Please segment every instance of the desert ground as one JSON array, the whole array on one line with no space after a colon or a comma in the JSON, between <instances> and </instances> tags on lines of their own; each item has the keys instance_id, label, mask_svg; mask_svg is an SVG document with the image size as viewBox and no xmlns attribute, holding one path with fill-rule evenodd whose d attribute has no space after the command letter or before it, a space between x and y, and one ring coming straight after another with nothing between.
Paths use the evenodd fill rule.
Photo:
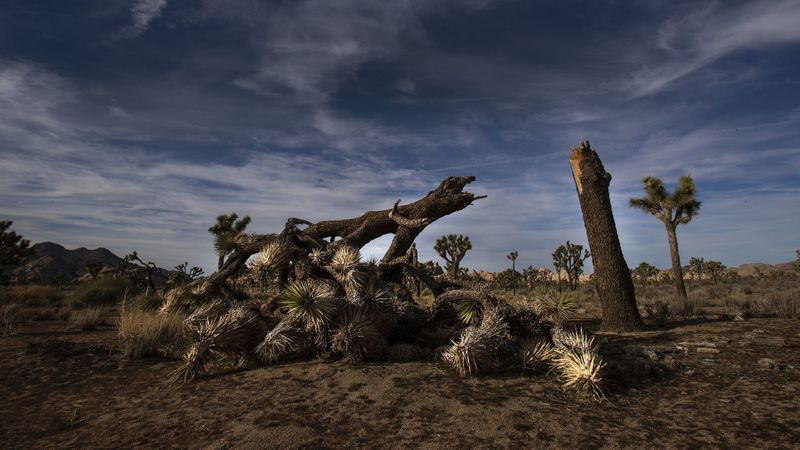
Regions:
<instances>
[{"instance_id":1,"label":"desert ground","mask_svg":"<svg viewBox=\"0 0 800 450\"><path fill-rule=\"evenodd\" d=\"M179 360L164 358L125 359L120 352L113 308L105 310L95 329L83 331L47 313L16 325L12 333L0 338L0 395L5 400L0 412L0 445L4 448L324 448L534 448L546 447L667 448L727 447L794 448L800 440L800 413L796 407L800 381L800 330L797 319L757 310L748 318L734 313L731 299L741 286L705 286L692 289L695 302L691 316L673 315L662 328L648 322L648 331L630 334L594 333L608 365L604 373L605 399L592 400L563 389L551 374L516 369L461 379L436 362L382 362L351 364L341 361L316 359L220 371L181 386L168 381ZM569 324L593 333L600 324L588 294ZM727 289L729 296L699 304L698 296Z\"/></svg>"}]
</instances>

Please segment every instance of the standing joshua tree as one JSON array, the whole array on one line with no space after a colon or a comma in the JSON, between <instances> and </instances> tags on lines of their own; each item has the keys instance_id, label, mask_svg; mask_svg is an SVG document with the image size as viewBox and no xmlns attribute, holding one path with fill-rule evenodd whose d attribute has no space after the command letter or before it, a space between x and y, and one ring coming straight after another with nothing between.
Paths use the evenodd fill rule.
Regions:
<instances>
[{"instance_id":1,"label":"standing joshua tree","mask_svg":"<svg viewBox=\"0 0 800 450\"><path fill-rule=\"evenodd\" d=\"M508 259L511 260L512 264L512 292L515 296L516 292L516 277L515 262L518 256L518 252L516 251L511 251L507 256Z\"/></svg>"},{"instance_id":2,"label":"standing joshua tree","mask_svg":"<svg viewBox=\"0 0 800 450\"><path fill-rule=\"evenodd\" d=\"M458 279L460 276L460 263L468 250L472 249L472 245L468 236L450 234L437 239L434 249L446 262L445 268L451 279Z\"/></svg>"},{"instance_id":3,"label":"standing joshua tree","mask_svg":"<svg viewBox=\"0 0 800 450\"><path fill-rule=\"evenodd\" d=\"M687 294L683 276L679 253L676 231L677 226L689 223L698 213L702 203L695 198L696 188L691 176L681 176L676 190L671 194L667 191L660 179L649 176L643 179L644 188L646 196L642 198L630 198L630 206L641 209L661 220L665 227L667 232L671 255L673 275L676 290L683 298L687 298Z\"/></svg>"},{"instance_id":4,"label":"standing joshua tree","mask_svg":"<svg viewBox=\"0 0 800 450\"><path fill-rule=\"evenodd\" d=\"M217 217L217 223L208 230L214 237L214 247L218 257L218 269L221 269L225 261L225 257L236 249L236 237L243 233L248 224L252 221L249 215L237 221L238 216L234 211L229 215L221 215Z\"/></svg>"}]
</instances>

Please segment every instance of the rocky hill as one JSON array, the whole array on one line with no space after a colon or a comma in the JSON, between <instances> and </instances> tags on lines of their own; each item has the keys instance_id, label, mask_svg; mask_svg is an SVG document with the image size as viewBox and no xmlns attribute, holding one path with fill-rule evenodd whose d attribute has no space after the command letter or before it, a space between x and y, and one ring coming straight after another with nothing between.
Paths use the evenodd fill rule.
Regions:
<instances>
[{"instance_id":1,"label":"rocky hill","mask_svg":"<svg viewBox=\"0 0 800 450\"><path fill-rule=\"evenodd\" d=\"M137 266L126 262L106 248L88 249L82 247L74 250L67 249L57 243L49 242L42 242L32 246L34 254L22 260L20 265L11 272L11 279L20 283L39 282L47 282L59 279L70 281L87 275L86 264L100 262L105 266L106 271L117 269L124 265L127 270L133 270ZM154 281L158 282L168 279L169 271L159 268L154 272Z\"/></svg>"}]
</instances>

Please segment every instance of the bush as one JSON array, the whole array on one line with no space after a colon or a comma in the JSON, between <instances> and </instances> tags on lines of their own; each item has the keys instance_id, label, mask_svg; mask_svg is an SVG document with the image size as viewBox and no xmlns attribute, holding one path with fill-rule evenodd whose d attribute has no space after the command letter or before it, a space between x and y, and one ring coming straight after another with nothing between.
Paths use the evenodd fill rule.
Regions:
<instances>
[{"instance_id":1,"label":"bush","mask_svg":"<svg viewBox=\"0 0 800 450\"><path fill-rule=\"evenodd\" d=\"M147 295L143 293L133 297L126 301L126 304L138 310L143 311L156 311L162 306L163 302L160 298L154 295Z\"/></svg>"},{"instance_id":2,"label":"bush","mask_svg":"<svg viewBox=\"0 0 800 450\"><path fill-rule=\"evenodd\" d=\"M766 296L764 303L765 312L775 313L778 317L788 319L796 319L800 318L800 289L787 290L787 291L771 293Z\"/></svg>"},{"instance_id":3,"label":"bush","mask_svg":"<svg viewBox=\"0 0 800 450\"><path fill-rule=\"evenodd\" d=\"M70 314L69 321L70 325L83 331L88 331L93 330L103 323L103 311L97 307L83 310L74 311Z\"/></svg>"},{"instance_id":4,"label":"bush","mask_svg":"<svg viewBox=\"0 0 800 450\"><path fill-rule=\"evenodd\" d=\"M10 286L5 289L4 303L13 304L18 304L29 307L36 306L46 306L58 304L64 297L60 289L53 286L37 285L15 285Z\"/></svg>"},{"instance_id":5,"label":"bush","mask_svg":"<svg viewBox=\"0 0 800 450\"><path fill-rule=\"evenodd\" d=\"M117 303L133 286L130 280L110 278L100 278L88 281L78 286L73 293L70 301L73 307L94 307L111 305Z\"/></svg>"},{"instance_id":6,"label":"bush","mask_svg":"<svg viewBox=\"0 0 800 450\"><path fill-rule=\"evenodd\" d=\"M18 322L17 309L19 308L14 305L2 305L0 308L0 328L2 328L2 336L9 336L15 334Z\"/></svg>"},{"instance_id":7,"label":"bush","mask_svg":"<svg viewBox=\"0 0 800 450\"><path fill-rule=\"evenodd\" d=\"M123 308L117 320L118 332L122 352L124 356L136 359L146 356L164 355L163 349L179 342L182 338L183 322L183 317L177 314L162 314L140 310L135 308Z\"/></svg>"}]
</instances>

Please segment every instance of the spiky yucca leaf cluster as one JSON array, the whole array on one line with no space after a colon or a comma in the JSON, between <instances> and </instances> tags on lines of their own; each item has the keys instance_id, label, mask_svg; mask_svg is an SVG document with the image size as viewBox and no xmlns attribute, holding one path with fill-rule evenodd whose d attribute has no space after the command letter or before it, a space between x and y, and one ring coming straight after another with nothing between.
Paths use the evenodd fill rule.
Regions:
<instances>
[{"instance_id":1,"label":"spiky yucca leaf cluster","mask_svg":"<svg viewBox=\"0 0 800 450\"><path fill-rule=\"evenodd\" d=\"M548 289L545 294L535 296L534 306L539 314L554 322L559 323L569 319L574 314L575 308L575 301L573 296L569 293L559 293Z\"/></svg>"},{"instance_id":2,"label":"spiky yucca leaf cluster","mask_svg":"<svg viewBox=\"0 0 800 450\"><path fill-rule=\"evenodd\" d=\"M370 311L380 311L386 308L390 301L390 295L386 288L380 283L374 280L371 280L365 284L360 299L361 301L359 305Z\"/></svg>"},{"instance_id":3,"label":"spiky yucca leaf cluster","mask_svg":"<svg viewBox=\"0 0 800 450\"><path fill-rule=\"evenodd\" d=\"M292 282L283 292L278 302L280 306L286 308L288 315L303 322L307 330L319 332L328 326L337 310L338 302L328 286L320 283Z\"/></svg>"},{"instance_id":4,"label":"spiky yucca leaf cluster","mask_svg":"<svg viewBox=\"0 0 800 450\"><path fill-rule=\"evenodd\" d=\"M254 261L251 265L251 269L255 278L264 281L272 279L278 270L288 266L291 260L292 255L289 246L283 240L276 240L267 244L256 256Z\"/></svg>"},{"instance_id":5,"label":"spiky yucca leaf cluster","mask_svg":"<svg viewBox=\"0 0 800 450\"><path fill-rule=\"evenodd\" d=\"M218 318L226 313L230 308L228 303L218 299L212 301L201 305L196 308L188 315L184 321L184 324L188 327L196 327L207 321Z\"/></svg>"},{"instance_id":6,"label":"spiky yucca leaf cluster","mask_svg":"<svg viewBox=\"0 0 800 450\"><path fill-rule=\"evenodd\" d=\"M339 318L331 333L331 350L344 356L346 360L357 362L374 357L382 352L386 344L386 339L374 317L363 309L347 309Z\"/></svg>"},{"instance_id":7,"label":"spiky yucca leaf cluster","mask_svg":"<svg viewBox=\"0 0 800 450\"><path fill-rule=\"evenodd\" d=\"M470 326L463 331L458 342L453 341L451 346L442 354L442 360L451 367L461 376L471 376L494 368L497 364L497 353L499 349L508 339L507 324L499 313L494 310L485 311L480 326Z\"/></svg>"},{"instance_id":8,"label":"spiky yucca leaf cluster","mask_svg":"<svg viewBox=\"0 0 800 450\"><path fill-rule=\"evenodd\" d=\"M588 335L581 329L567 329L561 326L555 326L551 331L551 336L556 349L560 353L568 351L581 352L596 351L597 347L594 341L594 337Z\"/></svg>"},{"instance_id":9,"label":"spiky yucca leaf cluster","mask_svg":"<svg viewBox=\"0 0 800 450\"><path fill-rule=\"evenodd\" d=\"M337 248L332 258L330 265L332 269L341 274L346 274L355 270L360 261L360 255L358 250L352 247L344 245L338 248Z\"/></svg>"},{"instance_id":10,"label":"spiky yucca leaf cluster","mask_svg":"<svg viewBox=\"0 0 800 450\"><path fill-rule=\"evenodd\" d=\"M565 387L574 389L581 394L597 399L603 398L601 371L605 368L605 364L600 356L594 351L568 351L559 355L554 361L555 367L561 376L563 383Z\"/></svg>"},{"instance_id":11,"label":"spiky yucca leaf cluster","mask_svg":"<svg viewBox=\"0 0 800 450\"><path fill-rule=\"evenodd\" d=\"M539 336L522 340L519 346L519 355L524 368L533 369L539 369L549 364L556 358L557 354L552 344L544 337Z\"/></svg>"},{"instance_id":12,"label":"spiky yucca leaf cluster","mask_svg":"<svg viewBox=\"0 0 800 450\"><path fill-rule=\"evenodd\" d=\"M582 330L566 330L558 326L552 330L551 336L555 345L554 349L557 355L553 361L554 367L560 375L565 387L574 389L580 393L596 399L602 398L602 381L601 372L606 365L600 356L593 337L589 336Z\"/></svg>"},{"instance_id":13,"label":"spiky yucca leaf cluster","mask_svg":"<svg viewBox=\"0 0 800 450\"><path fill-rule=\"evenodd\" d=\"M483 304L479 301L470 299L467 299L456 302L454 308L459 319L465 324L470 325L477 323L481 318L483 314Z\"/></svg>"},{"instance_id":14,"label":"spiky yucca leaf cluster","mask_svg":"<svg viewBox=\"0 0 800 450\"><path fill-rule=\"evenodd\" d=\"M192 342L184 354L183 359L184 363L172 374L172 380L178 382L187 382L206 372L212 359L227 358L246 355L249 351L253 336L258 334L261 322L258 316L248 309L241 307L235 307L216 319L208 319L195 325L190 325L187 333L189 338Z\"/></svg>"},{"instance_id":15,"label":"spiky yucca leaf cluster","mask_svg":"<svg viewBox=\"0 0 800 450\"><path fill-rule=\"evenodd\" d=\"M328 264L331 257L329 253L319 248L315 248L311 250L308 256L310 262L314 265L320 267Z\"/></svg>"},{"instance_id":16,"label":"spiky yucca leaf cluster","mask_svg":"<svg viewBox=\"0 0 800 450\"><path fill-rule=\"evenodd\" d=\"M304 328L304 323L298 319L286 318L280 322L270 331L266 335L263 341L256 347L255 352L259 359L263 362L268 364L277 362L281 360L301 353L309 347L310 341L307 331Z\"/></svg>"}]
</instances>

